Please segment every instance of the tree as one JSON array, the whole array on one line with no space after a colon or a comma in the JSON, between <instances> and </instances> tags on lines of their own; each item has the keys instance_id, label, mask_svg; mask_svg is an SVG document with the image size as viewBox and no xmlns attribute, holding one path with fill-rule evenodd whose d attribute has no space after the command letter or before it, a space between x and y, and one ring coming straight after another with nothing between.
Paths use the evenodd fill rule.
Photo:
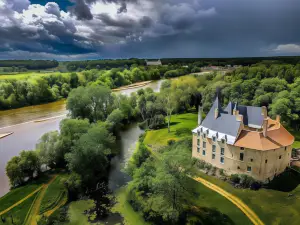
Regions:
<instances>
[{"instance_id":1,"label":"tree","mask_svg":"<svg viewBox=\"0 0 300 225\"><path fill-rule=\"evenodd\" d=\"M20 164L21 159L20 158L19 156L14 156L16 157L11 158L8 162L6 166L6 173L10 181L11 186L14 187L23 183L24 183L25 175L22 170Z\"/></svg>"},{"instance_id":2,"label":"tree","mask_svg":"<svg viewBox=\"0 0 300 225\"><path fill-rule=\"evenodd\" d=\"M72 152L66 154L66 159L68 163L68 167L71 172L74 172L80 175L82 182L86 185L90 187L96 184L102 178L107 177L108 173L107 169L109 165L109 158L114 152L114 146L115 138L108 131L103 124L98 123L92 126L92 128L88 130L88 133L82 135L74 147Z\"/></svg>"},{"instance_id":3,"label":"tree","mask_svg":"<svg viewBox=\"0 0 300 225\"><path fill-rule=\"evenodd\" d=\"M61 144L59 138L59 133L56 131L52 132L49 132L43 135L40 139L36 147L39 153L39 156L41 160L41 163L45 164L51 168L55 168L64 165L64 156L62 152L61 154Z\"/></svg>"},{"instance_id":4,"label":"tree","mask_svg":"<svg viewBox=\"0 0 300 225\"><path fill-rule=\"evenodd\" d=\"M168 129L168 133L170 133L170 126L171 118L173 111L177 108L178 104L178 101L177 97L175 93L169 89L165 89L160 93L158 101L161 105L162 108L165 113L166 113L167 117Z\"/></svg>"},{"instance_id":5,"label":"tree","mask_svg":"<svg viewBox=\"0 0 300 225\"><path fill-rule=\"evenodd\" d=\"M40 160L36 151L21 151L20 156L20 165L21 169L25 175L31 179L33 178L35 174L38 175L39 175L41 164L40 165Z\"/></svg>"}]
</instances>

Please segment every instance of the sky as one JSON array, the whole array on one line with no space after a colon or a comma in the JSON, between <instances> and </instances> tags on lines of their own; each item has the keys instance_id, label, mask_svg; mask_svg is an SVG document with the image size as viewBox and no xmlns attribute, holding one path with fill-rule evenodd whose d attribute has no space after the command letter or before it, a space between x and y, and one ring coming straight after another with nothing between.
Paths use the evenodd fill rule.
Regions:
<instances>
[{"instance_id":1,"label":"sky","mask_svg":"<svg viewBox=\"0 0 300 225\"><path fill-rule=\"evenodd\" d=\"M0 0L0 59L41 59L74 60L112 58L129 58L133 57L144 58L223 57L283 56L288 55L300 55L300 0L294 0L51 0Z\"/></svg>"}]
</instances>

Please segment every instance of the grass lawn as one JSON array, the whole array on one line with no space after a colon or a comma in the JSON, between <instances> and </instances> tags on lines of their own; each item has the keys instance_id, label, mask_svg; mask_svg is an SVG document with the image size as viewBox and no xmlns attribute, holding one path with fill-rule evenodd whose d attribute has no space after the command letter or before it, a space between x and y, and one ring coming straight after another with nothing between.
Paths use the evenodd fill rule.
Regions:
<instances>
[{"instance_id":1,"label":"grass lawn","mask_svg":"<svg viewBox=\"0 0 300 225\"><path fill-rule=\"evenodd\" d=\"M26 216L34 200L38 193L35 194L28 199L8 212L2 216L3 219L4 217L6 221L3 224L2 220L0 220L0 224L9 225L15 224L13 225L22 224L25 220ZM12 224L11 218L11 214L13 218L13 222ZM0 206L2 206L1 204L0 202Z\"/></svg>"},{"instance_id":2,"label":"grass lawn","mask_svg":"<svg viewBox=\"0 0 300 225\"><path fill-rule=\"evenodd\" d=\"M63 175L59 175L54 181L54 182L49 185L46 191L43 199L41 205L40 210L40 214L44 213L44 212L49 210L55 207L60 201L63 198L66 191L64 184L64 182L67 176L62 174Z\"/></svg>"},{"instance_id":3,"label":"grass lawn","mask_svg":"<svg viewBox=\"0 0 300 225\"><path fill-rule=\"evenodd\" d=\"M48 76L52 74L56 74L60 72L56 72L52 73L54 72L49 73L45 72L25 72L23 73L9 74L5 74L1 75L0 73L0 80L12 79L16 79L21 80L19 79L24 79L36 76ZM62 75L66 74L70 74L68 73L61 73Z\"/></svg>"},{"instance_id":4,"label":"grass lawn","mask_svg":"<svg viewBox=\"0 0 300 225\"><path fill-rule=\"evenodd\" d=\"M116 212L121 214L124 219L124 221L125 225L131 225L135 224L140 225L149 225L150 223L145 222L143 218L138 212L134 211L130 204L128 203L127 199L127 195L128 195L126 187L122 187L124 188L119 189L117 193L116 194L117 201L118 203L113 207L112 212L116 213Z\"/></svg>"},{"instance_id":5,"label":"grass lawn","mask_svg":"<svg viewBox=\"0 0 300 225\"><path fill-rule=\"evenodd\" d=\"M157 146L162 146L167 145L168 140L172 140L170 139L177 140L182 139L186 137L192 137L192 133L191 130L197 127L197 113L185 113L187 114L183 114L173 115L171 118L171 131L172 132L168 133L168 128L166 127L162 129L157 130L153 130L147 131L147 134L145 138L144 142L146 145ZM186 128L191 131L189 133L185 133L179 136L176 135L176 130L180 129L182 128Z\"/></svg>"},{"instance_id":6,"label":"grass lawn","mask_svg":"<svg viewBox=\"0 0 300 225\"><path fill-rule=\"evenodd\" d=\"M247 225L252 225L251 221L249 220L247 216L244 215L242 211L238 209L235 205L225 198L217 193L209 189L200 183L197 182L191 179L190 178L190 183L186 185L192 187L193 187L196 192L196 196L194 198L190 199L194 204L196 206L200 208L204 208L203 207L211 209L216 209L223 214L225 214L228 218L231 223L229 224L233 224L240 225L238 224Z\"/></svg>"},{"instance_id":7,"label":"grass lawn","mask_svg":"<svg viewBox=\"0 0 300 225\"><path fill-rule=\"evenodd\" d=\"M72 202L69 207L69 212L68 210L70 222L66 223L69 225L87 225L91 224L88 222L88 216L84 214L84 211L93 208L95 205L96 204L92 201L94 200L79 200L81 201Z\"/></svg>"},{"instance_id":8,"label":"grass lawn","mask_svg":"<svg viewBox=\"0 0 300 225\"><path fill-rule=\"evenodd\" d=\"M199 172L199 176L202 177L219 186L238 197L252 209L260 218L266 225L273 224L279 225L281 224L298 225L300 220L300 185L296 186L292 191L286 192L263 188L257 191L253 191L249 189L237 189L232 186L228 183L207 175ZM288 185L289 180L281 180L281 186ZM293 196L289 196L290 193Z\"/></svg>"},{"instance_id":9,"label":"grass lawn","mask_svg":"<svg viewBox=\"0 0 300 225\"><path fill-rule=\"evenodd\" d=\"M2 197L0 199L0 211L2 211L13 205L15 203L22 199L34 191L38 188L44 183L46 183L49 179L49 177L47 176L43 176L37 180L35 180L31 182L26 185L14 189Z\"/></svg>"}]
</instances>

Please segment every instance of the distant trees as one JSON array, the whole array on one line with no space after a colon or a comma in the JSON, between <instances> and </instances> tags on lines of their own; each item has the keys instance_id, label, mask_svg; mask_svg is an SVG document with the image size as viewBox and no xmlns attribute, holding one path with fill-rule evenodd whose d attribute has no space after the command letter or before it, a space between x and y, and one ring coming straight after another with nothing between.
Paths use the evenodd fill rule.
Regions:
<instances>
[{"instance_id":1,"label":"distant trees","mask_svg":"<svg viewBox=\"0 0 300 225\"><path fill-rule=\"evenodd\" d=\"M55 60L0 60L0 67L17 67L29 69L34 70L41 69L45 69L57 67L60 64Z\"/></svg>"}]
</instances>

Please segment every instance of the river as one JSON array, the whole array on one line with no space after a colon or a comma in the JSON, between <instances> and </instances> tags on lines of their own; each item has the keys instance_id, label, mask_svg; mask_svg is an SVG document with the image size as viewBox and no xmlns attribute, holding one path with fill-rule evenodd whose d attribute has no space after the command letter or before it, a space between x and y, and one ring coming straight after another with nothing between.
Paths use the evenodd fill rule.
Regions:
<instances>
[{"instance_id":1,"label":"river","mask_svg":"<svg viewBox=\"0 0 300 225\"><path fill-rule=\"evenodd\" d=\"M0 139L0 197L7 193L9 190L9 181L5 171L5 167L8 161L14 156L18 155L21 150L30 150L34 149L38 141L43 134L50 131L59 130L59 124L62 119L66 118L67 113L64 100L56 102L42 105L26 107L12 110L0 111L0 133L6 133L13 132L13 134L4 138ZM113 190L124 183L125 175L119 172L121 167L132 155L133 147L137 140L139 135L142 132L136 125L121 132L121 155L114 159L119 163L113 163L114 168L111 170L109 182L109 187ZM121 91L119 93L128 95L142 88L150 87L157 93L161 87L162 79L151 83L145 86Z\"/></svg>"}]
</instances>

